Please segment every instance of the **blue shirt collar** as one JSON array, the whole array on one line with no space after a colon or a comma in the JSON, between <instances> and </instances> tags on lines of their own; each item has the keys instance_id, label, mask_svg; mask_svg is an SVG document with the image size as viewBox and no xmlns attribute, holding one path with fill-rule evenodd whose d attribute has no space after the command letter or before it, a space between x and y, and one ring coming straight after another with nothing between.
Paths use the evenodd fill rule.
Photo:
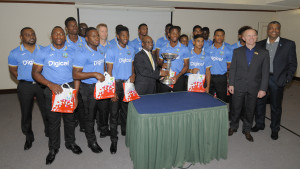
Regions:
<instances>
[{"instance_id":1,"label":"blue shirt collar","mask_svg":"<svg viewBox=\"0 0 300 169\"><path fill-rule=\"evenodd\" d=\"M67 45L64 45L64 47L60 49L55 48L52 43L50 46L50 47L52 51L56 51L57 50L58 51L65 50L63 51L67 50Z\"/></svg>"},{"instance_id":2,"label":"blue shirt collar","mask_svg":"<svg viewBox=\"0 0 300 169\"><path fill-rule=\"evenodd\" d=\"M22 43L20 46L20 51L24 51L27 50ZM40 46L36 44L35 45L35 49L34 52L36 49L40 49Z\"/></svg>"},{"instance_id":3,"label":"blue shirt collar","mask_svg":"<svg viewBox=\"0 0 300 169\"><path fill-rule=\"evenodd\" d=\"M174 48L179 47L181 47L181 43L178 41L176 46ZM170 43L171 42L167 43L167 47L169 47L173 48L170 44Z\"/></svg>"},{"instance_id":4,"label":"blue shirt collar","mask_svg":"<svg viewBox=\"0 0 300 169\"><path fill-rule=\"evenodd\" d=\"M75 41L76 44L78 41L82 43L82 41L83 41L81 36L78 35L78 39L76 43ZM72 42L75 43L69 39L69 35L67 35L67 42L70 43Z\"/></svg>"},{"instance_id":5,"label":"blue shirt collar","mask_svg":"<svg viewBox=\"0 0 300 169\"><path fill-rule=\"evenodd\" d=\"M221 49L224 50L225 47L225 42L223 42L222 46L220 47ZM212 44L211 49L214 49L214 48L217 49L214 45L214 44ZM218 48L218 49L220 49Z\"/></svg>"},{"instance_id":6,"label":"blue shirt collar","mask_svg":"<svg viewBox=\"0 0 300 169\"><path fill-rule=\"evenodd\" d=\"M124 46L126 47L124 48L120 46L118 42L117 41L117 46L119 49L120 50L127 48L128 49L129 49L128 45Z\"/></svg>"}]
</instances>

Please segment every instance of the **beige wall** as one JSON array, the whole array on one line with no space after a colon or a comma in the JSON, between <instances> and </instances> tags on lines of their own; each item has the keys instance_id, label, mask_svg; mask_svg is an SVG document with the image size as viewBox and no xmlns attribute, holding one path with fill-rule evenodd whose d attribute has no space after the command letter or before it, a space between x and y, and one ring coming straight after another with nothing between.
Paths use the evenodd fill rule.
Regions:
<instances>
[{"instance_id":1,"label":"beige wall","mask_svg":"<svg viewBox=\"0 0 300 169\"><path fill-rule=\"evenodd\" d=\"M276 16L281 24L282 25L281 30L281 37L282 37L295 41L296 45L298 65L298 68L295 76L300 77L300 70L299 66L300 58L300 32L299 34L300 28L300 9L296 9L298 10L295 10L280 12L277 13Z\"/></svg>"},{"instance_id":2,"label":"beige wall","mask_svg":"<svg viewBox=\"0 0 300 169\"><path fill-rule=\"evenodd\" d=\"M74 5L66 5L44 4L33 4L11 3L0 3L0 14L1 28L0 35L1 39L0 43L0 50L2 55L0 58L0 78L1 80L0 85L0 89L11 89L16 88L16 84L11 78L8 69L7 61L8 57L10 51L19 45L20 40L19 38L20 30L24 27L28 26L33 28L35 30L37 37L37 43L38 43L44 46L48 45L50 42L50 33L52 28L57 25L64 27L64 21L67 17L71 16L76 17L77 15L76 9Z\"/></svg>"}]
</instances>

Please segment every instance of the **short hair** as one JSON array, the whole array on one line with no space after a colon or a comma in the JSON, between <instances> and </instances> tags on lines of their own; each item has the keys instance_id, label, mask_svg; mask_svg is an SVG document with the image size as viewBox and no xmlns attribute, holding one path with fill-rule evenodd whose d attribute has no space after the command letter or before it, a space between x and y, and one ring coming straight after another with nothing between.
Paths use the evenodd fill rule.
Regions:
<instances>
[{"instance_id":1,"label":"short hair","mask_svg":"<svg viewBox=\"0 0 300 169\"><path fill-rule=\"evenodd\" d=\"M195 40L199 38L203 38L204 40L204 38L202 34L198 34L194 36L194 40Z\"/></svg>"},{"instance_id":2,"label":"short hair","mask_svg":"<svg viewBox=\"0 0 300 169\"><path fill-rule=\"evenodd\" d=\"M121 26L123 27L119 27L117 31L117 35L121 35L119 34L123 31L127 31L129 34L129 29L125 26Z\"/></svg>"},{"instance_id":3,"label":"short hair","mask_svg":"<svg viewBox=\"0 0 300 169\"><path fill-rule=\"evenodd\" d=\"M139 25L138 28L139 29L143 26L147 26L148 28L147 24L143 23Z\"/></svg>"},{"instance_id":4,"label":"short hair","mask_svg":"<svg viewBox=\"0 0 300 169\"><path fill-rule=\"evenodd\" d=\"M217 32L223 32L225 36L225 31L223 29L219 28L220 29L216 29L214 32L214 36L216 33Z\"/></svg>"},{"instance_id":5,"label":"short hair","mask_svg":"<svg viewBox=\"0 0 300 169\"><path fill-rule=\"evenodd\" d=\"M251 28L249 28L245 30L244 31L242 34L246 31L249 30L253 30L257 33L255 34L258 35L258 31L257 30L250 27Z\"/></svg>"},{"instance_id":6,"label":"short hair","mask_svg":"<svg viewBox=\"0 0 300 169\"><path fill-rule=\"evenodd\" d=\"M115 31L118 32L118 29L124 26L121 24L120 24L115 27Z\"/></svg>"},{"instance_id":7,"label":"short hair","mask_svg":"<svg viewBox=\"0 0 300 169\"><path fill-rule=\"evenodd\" d=\"M168 23L165 27L166 30L168 27L172 27L173 25L170 23Z\"/></svg>"},{"instance_id":8,"label":"short hair","mask_svg":"<svg viewBox=\"0 0 300 169\"><path fill-rule=\"evenodd\" d=\"M203 33L203 31L211 32L210 31L208 27L204 27L201 29Z\"/></svg>"},{"instance_id":9,"label":"short hair","mask_svg":"<svg viewBox=\"0 0 300 169\"><path fill-rule=\"evenodd\" d=\"M65 21L65 26L67 27L69 22L73 21L77 22L75 18L73 17L68 17Z\"/></svg>"},{"instance_id":10,"label":"short hair","mask_svg":"<svg viewBox=\"0 0 300 169\"><path fill-rule=\"evenodd\" d=\"M179 33L180 31L181 33L181 28L179 26L175 26L173 25L169 30L169 32L170 34L173 29L177 29Z\"/></svg>"},{"instance_id":11,"label":"short hair","mask_svg":"<svg viewBox=\"0 0 300 169\"><path fill-rule=\"evenodd\" d=\"M267 25L269 26L271 24L278 24L281 29L281 24L277 21L272 21Z\"/></svg>"},{"instance_id":12,"label":"short hair","mask_svg":"<svg viewBox=\"0 0 300 169\"><path fill-rule=\"evenodd\" d=\"M179 38L180 41L182 37L183 39L185 36L188 40L188 36L186 34L182 34Z\"/></svg>"},{"instance_id":13,"label":"short hair","mask_svg":"<svg viewBox=\"0 0 300 169\"><path fill-rule=\"evenodd\" d=\"M21 35L22 35L24 31L28 29L32 29L33 30L31 27L25 27L21 29L20 34Z\"/></svg>"},{"instance_id":14,"label":"short hair","mask_svg":"<svg viewBox=\"0 0 300 169\"><path fill-rule=\"evenodd\" d=\"M86 36L87 36L89 31L96 30L97 32L97 29L93 27L89 27L87 28L85 34L86 32Z\"/></svg>"},{"instance_id":15,"label":"short hair","mask_svg":"<svg viewBox=\"0 0 300 169\"><path fill-rule=\"evenodd\" d=\"M101 23L96 26L97 31L99 31L100 27L106 27L107 29L107 25L103 23Z\"/></svg>"},{"instance_id":16,"label":"short hair","mask_svg":"<svg viewBox=\"0 0 300 169\"><path fill-rule=\"evenodd\" d=\"M201 31L202 29L202 27L198 25L195 25L193 28L193 33L198 27Z\"/></svg>"},{"instance_id":17,"label":"short hair","mask_svg":"<svg viewBox=\"0 0 300 169\"><path fill-rule=\"evenodd\" d=\"M52 35L55 29L59 28L63 30L64 33L64 29L60 26L56 26L52 29L51 34Z\"/></svg>"},{"instance_id":18,"label":"short hair","mask_svg":"<svg viewBox=\"0 0 300 169\"><path fill-rule=\"evenodd\" d=\"M241 27L238 31L238 35L242 35L243 33L244 32L249 29L252 29L252 27L246 25L246 26Z\"/></svg>"}]
</instances>

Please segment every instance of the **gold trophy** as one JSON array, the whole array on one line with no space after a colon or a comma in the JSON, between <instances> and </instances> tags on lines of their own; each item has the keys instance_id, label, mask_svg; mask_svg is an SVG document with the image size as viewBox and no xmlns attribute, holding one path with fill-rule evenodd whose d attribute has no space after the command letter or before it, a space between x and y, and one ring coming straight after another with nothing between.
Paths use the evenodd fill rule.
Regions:
<instances>
[{"instance_id":1,"label":"gold trophy","mask_svg":"<svg viewBox=\"0 0 300 169\"><path fill-rule=\"evenodd\" d=\"M166 71L169 71L170 73L171 61L175 60L178 56L178 54L172 53L163 53L161 54L163 58L163 59L167 61L166 64L167 62L167 66ZM166 76L161 80L162 83L166 85L170 85L174 84L171 78L170 79L170 75Z\"/></svg>"}]
</instances>

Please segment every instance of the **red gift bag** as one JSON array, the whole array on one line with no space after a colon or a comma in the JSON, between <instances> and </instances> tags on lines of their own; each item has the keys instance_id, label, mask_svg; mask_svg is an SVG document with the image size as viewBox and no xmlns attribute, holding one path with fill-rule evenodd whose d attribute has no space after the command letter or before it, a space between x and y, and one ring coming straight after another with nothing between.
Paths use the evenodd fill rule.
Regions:
<instances>
[{"instance_id":1,"label":"red gift bag","mask_svg":"<svg viewBox=\"0 0 300 169\"><path fill-rule=\"evenodd\" d=\"M135 87L133 83L130 83L130 82L128 79L126 83L123 83L124 95L123 101L125 102L129 102L140 98L140 97L137 92L136 93Z\"/></svg>"},{"instance_id":2,"label":"red gift bag","mask_svg":"<svg viewBox=\"0 0 300 169\"><path fill-rule=\"evenodd\" d=\"M77 91L69 86L70 85L66 83L62 85L61 85L63 92L59 94L55 95L52 91L52 107L51 111L53 112L68 113L73 113L73 112L75 108L75 98ZM69 88L64 88L64 86L65 85Z\"/></svg>"},{"instance_id":3,"label":"red gift bag","mask_svg":"<svg viewBox=\"0 0 300 169\"><path fill-rule=\"evenodd\" d=\"M115 78L110 76L107 72L104 73L105 79L106 80L102 82L98 81L95 86L94 93L94 98L97 100L110 98L114 97L115 93Z\"/></svg>"},{"instance_id":4,"label":"red gift bag","mask_svg":"<svg viewBox=\"0 0 300 169\"><path fill-rule=\"evenodd\" d=\"M204 84L205 80L205 75L199 74L190 74L188 78L188 91L191 92L205 92Z\"/></svg>"}]
</instances>

